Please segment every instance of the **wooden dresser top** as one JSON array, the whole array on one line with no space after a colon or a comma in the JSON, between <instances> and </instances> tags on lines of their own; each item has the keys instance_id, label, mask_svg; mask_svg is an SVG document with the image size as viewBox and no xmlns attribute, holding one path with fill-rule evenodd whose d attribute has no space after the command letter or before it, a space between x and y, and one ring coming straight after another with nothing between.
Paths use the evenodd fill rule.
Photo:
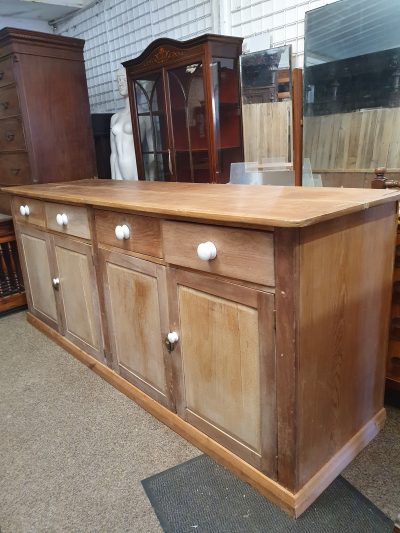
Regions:
<instances>
[{"instance_id":1,"label":"wooden dresser top","mask_svg":"<svg viewBox=\"0 0 400 533\"><path fill-rule=\"evenodd\" d=\"M209 221L247 225L286 227L303 227L388 202L394 202L400 199L400 191L367 189L331 188L310 188L281 186L194 184L190 183L136 182L101 180L83 180L79 181L3 188L2 191L15 195L71 204L88 205L146 214L152 214L174 218Z\"/></svg>"}]
</instances>

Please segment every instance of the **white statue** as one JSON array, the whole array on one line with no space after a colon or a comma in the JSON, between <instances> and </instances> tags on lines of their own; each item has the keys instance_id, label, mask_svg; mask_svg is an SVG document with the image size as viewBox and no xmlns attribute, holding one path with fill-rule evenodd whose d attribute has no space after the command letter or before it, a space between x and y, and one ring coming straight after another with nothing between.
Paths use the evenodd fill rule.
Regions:
<instances>
[{"instance_id":1,"label":"white statue","mask_svg":"<svg viewBox=\"0 0 400 533\"><path fill-rule=\"evenodd\" d=\"M119 180L138 180L138 176L132 128L131 116L129 103L126 73L124 67L117 70L116 76L120 94L125 98L125 108L111 116L111 129L110 133L111 155L110 159L112 179Z\"/></svg>"}]
</instances>

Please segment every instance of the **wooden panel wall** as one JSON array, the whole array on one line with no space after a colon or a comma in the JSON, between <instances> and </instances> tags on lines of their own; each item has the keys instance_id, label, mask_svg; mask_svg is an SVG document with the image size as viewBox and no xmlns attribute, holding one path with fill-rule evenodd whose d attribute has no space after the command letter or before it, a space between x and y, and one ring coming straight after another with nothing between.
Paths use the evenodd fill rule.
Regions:
<instances>
[{"instance_id":1,"label":"wooden panel wall","mask_svg":"<svg viewBox=\"0 0 400 533\"><path fill-rule=\"evenodd\" d=\"M400 137L398 133L400 129L400 107L394 108L379 108L347 113L310 117L304 117L303 121L304 143L304 158L311 158L311 165L314 172L320 173L327 169L344 170L367 170L382 166L392 169L400 169Z\"/></svg>"},{"instance_id":2,"label":"wooden panel wall","mask_svg":"<svg viewBox=\"0 0 400 533\"><path fill-rule=\"evenodd\" d=\"M292 162L292 102L289 100L281 102L262 103L256 104L246 104L242 106L243 126L243 134L245 161L250 162L257 162L261 163L264 158L282 158L286 162Z\"/></svg>"}]
</instances>

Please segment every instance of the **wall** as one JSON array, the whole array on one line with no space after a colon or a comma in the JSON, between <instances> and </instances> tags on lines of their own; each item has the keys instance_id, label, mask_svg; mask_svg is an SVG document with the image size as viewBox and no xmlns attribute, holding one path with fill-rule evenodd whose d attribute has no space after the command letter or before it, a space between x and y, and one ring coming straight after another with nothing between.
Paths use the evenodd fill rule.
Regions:
<instances>
[{"instance_id":1,"label":"wall","mask_svg":"<svg viewBox=\"0 0 400 533\"><path fill-rule=\"evenodd\" d=\"M58 22L55 29L56 33L86 39L85 59L91 109L92 113L113 112L122 107L122 100L118 93L114 74L120 62L139 55L152 40L165 36L177 39L188 39L204 33L219 33L247 37L269 31L272 46L291 44L295 57L294 65L302 66L304 45L304 17L306 11L331 3L337 0L162 0L99 0L97 3L70 18ZM270 43L266 42L266 49Z\"/></svg>"}]
</instances>

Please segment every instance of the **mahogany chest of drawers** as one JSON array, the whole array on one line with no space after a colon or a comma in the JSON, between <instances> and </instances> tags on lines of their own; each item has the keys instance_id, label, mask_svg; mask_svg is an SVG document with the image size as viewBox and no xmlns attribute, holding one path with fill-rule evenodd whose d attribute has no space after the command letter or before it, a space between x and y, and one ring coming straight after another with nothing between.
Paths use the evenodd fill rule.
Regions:
<instances>
[{"instance_id":1,"label":"mahogany chest of drawers","mask_svg":"<svg viewBox=\"0 0 400 533\"><path fill-rule=\"evenodd\" d=\"M83 55L84 40L10 28L0 30L0 186L53 182L93 178L96 172L95 168L94 149ZM0 213L11 213L8 198L2 193L0 197Z\"/></svg>"}]
</instances>

